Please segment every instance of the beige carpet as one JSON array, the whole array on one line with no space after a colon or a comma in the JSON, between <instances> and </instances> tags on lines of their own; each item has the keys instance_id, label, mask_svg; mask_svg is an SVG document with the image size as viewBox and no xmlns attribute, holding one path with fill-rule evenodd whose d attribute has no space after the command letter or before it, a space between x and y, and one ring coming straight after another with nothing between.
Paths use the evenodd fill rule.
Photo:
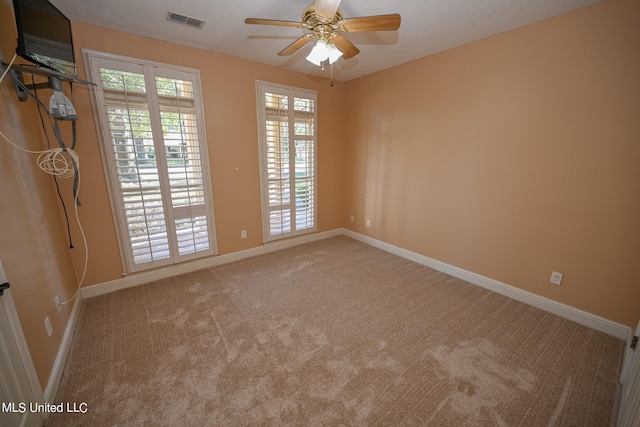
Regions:
<instances>
[{"instance_id":1,"label":"beige carpet","mask_svg":"<svg viewBox=\"0 0 640 427\"><path fill-rule=\"evenodd\" d=\"M87 403L87 413L57 414L50 418L51 426L270 426L382 426L407 425L462 426L609 426L614 418L624 343L620 340L344 237L338 237L85 300L56 402Z\"/></svg>"}]
</instances>

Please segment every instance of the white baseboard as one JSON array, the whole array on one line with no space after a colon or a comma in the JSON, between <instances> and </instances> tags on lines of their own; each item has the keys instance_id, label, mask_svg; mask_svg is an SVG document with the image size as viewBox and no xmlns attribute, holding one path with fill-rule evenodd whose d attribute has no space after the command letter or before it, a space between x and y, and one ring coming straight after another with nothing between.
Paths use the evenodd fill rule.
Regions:
<instances>
[{"instance_id":1,"label":"white baseboard","mask_svg":"<svg viewBox=\"0 0 640 427\"><path fill-rule=\"evenodd\" d=\"M442 262L373 238L353 231L341 228L323 232L305 235L266 244L262 246L219 256L210 257L178 265L160 268L149 272L135 273L119 279L82 288L82 298L88 298L93 297L130 287L136 286L156 280L220 265L335 236L343 235L415 262L492 291L541 309L591 328L608 334L623 340L628 341L632 331L630 327L547 298L532 293L498 281Z\"/></svg>"},{"instance_id":2,"label":"white baseboard","mask_svg":"<svg viewBox=\"0 0 640 427\"><path fill-rule=\"evenodd\" d=\"M342 229L341 234L412 261L442 272L465 281L538 308L623 340L628 341L632 331L630 327L553 300L549 299L495 280L445 263L393 245L347 229Z\"/></svg>"},{"instance_id":3,"label":"white baseboard","mask_svg":"<svg viewBox=\"0 0 640 427\"><path fill-rule=\"evenodd\" d=\"M82 301L82 295L80 292L76 298L72 307L70 315L54 364L46 386L44 392L44 402L53 403L59 388L66 362L71 346L73 336L78 319L78 317Z\"/></svg>"},{"instance_id":4,"label":"white baseboard","mask_svg":"<svg viewBox=\"0 0 640 427\"><path fill-rule=\"evenodd\" d=\"M151 271L139 273L133 273L122 278L82 288L82 294L83 298L89 298L116 291L122 289L139 285L161 279L220 265L259 255L261 255L299 245L336 236L342 234L342 228L332 230L304 235L287 239L271 242L258 247L222 255L205 258L176 265L159 268Z\"/></svg>"}]
</instances>

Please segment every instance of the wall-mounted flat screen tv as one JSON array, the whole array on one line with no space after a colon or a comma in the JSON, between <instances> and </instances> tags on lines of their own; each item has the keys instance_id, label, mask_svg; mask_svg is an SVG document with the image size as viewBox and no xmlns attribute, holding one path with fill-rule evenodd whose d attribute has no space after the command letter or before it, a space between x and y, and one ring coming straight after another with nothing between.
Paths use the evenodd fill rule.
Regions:
<instances>
[{"instance_id":1,"label":"wall-mounted flat screen tv","mask_svg":"<svg viewBox=\"0 0 640 427\"><path fill-rule=\"evenodd\" d=\"M73 47L70 20L47 0L13 0L14 9L18 34L18 41L17 54L26 59L41 66L75 77L77 73Z\"/></svg>"}]
</instances>

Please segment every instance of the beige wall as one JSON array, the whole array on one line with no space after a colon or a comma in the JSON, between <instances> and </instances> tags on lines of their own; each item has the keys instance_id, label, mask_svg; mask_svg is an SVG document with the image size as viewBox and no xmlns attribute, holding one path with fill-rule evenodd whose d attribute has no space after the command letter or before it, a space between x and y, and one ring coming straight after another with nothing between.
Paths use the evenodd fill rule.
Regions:
<instances>
[{"instance_id":1,"label":"beige wall","mask_svg":"<svg viewBox=\"0 0 640 427\"><path fill-rule=\"evenodd\" d=\"M326 80L211 52L110 30L75 21L72 26L75 46L79 55L83 48L200 69L211 172L218 247L221 254L262 246L261 206L257 133L255 81L262 80L317 90L319 107L318 118L318 176L319 198L318 221L320 231L338 228L341 223L343 168L342 144L343 84L336 82L332 88ZM76 92L75 97L80 119L78 127L79 143L78 151L82 159L83 183L83 196L82 221L88 236L91 255L86 284L93 284L121 278L122 268L109 202L88 90L80 87ZM80 77L86 77L82 58L77 58ZM241 229L247 230L248 239L240 239ZM83 260L75 258L76 271L80 269Z\"/></svg>"},{"instance_id":2,"label":"beige wall","mask_svg":"<svg viewBox=\"0 0 640 427\"><path fill-rule=\"evenodd\" d=\"M11 291L41 386L46 386L70 314L71 304L64 306L59 314L53 301L56 295L63 301L72 296L77 283L69 255L69 244L60 215L53 179L35 167L36 155L26 154L12 147L0 136L0 258L11 286ZM0 86L0 130L18 146L31 150L41 150L46 148L42 138L40 121L33 101L19 103L9 77ZM9 62L15 51L16 32L12 8L5 2L0 0L0 58L5 62ZM52 324L53 334L51 338L47 336L44 321L48 315ZM72 195L66 191L65 196L67 204L72 208ZM82 244L78 242L79 249L73 249L82 251Z\"/></svg>"},{"instance_id":3,"label":"beige wall","mask_svg":"<svg viewBox=\"0 0 640 427\"><path fill-rule=\"evenodd\" d=\"M354 225L344 219L344 226L393 244L534 293L634 327L640 316L640 138L640 3L633 0L608 0L579 10L349 82L346 88L350 121L347 131L347 213L357 217ZM552 270L565 273L561 287L548 283ZM373 220L371 229L363 225L366 218Z\"/></svg>"}]
</instances>

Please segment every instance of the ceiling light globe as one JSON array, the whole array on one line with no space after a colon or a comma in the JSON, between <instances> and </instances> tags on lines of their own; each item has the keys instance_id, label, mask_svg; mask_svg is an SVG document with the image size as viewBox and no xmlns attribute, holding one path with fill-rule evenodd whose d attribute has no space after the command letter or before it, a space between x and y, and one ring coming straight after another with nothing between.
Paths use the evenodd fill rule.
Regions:
<instances>
[{"instance_id":1,"label":"ceiling light globe","mask_svg":"<svg viewBox=\"0 0 640 427\"><path fill-rule=\"evenodd\" d=\"M330 65L331 64L332 64L338 60L343 54L334 44L329 44L328 49L329 53L328 57Z\"/></svg>"}]
</instances>

